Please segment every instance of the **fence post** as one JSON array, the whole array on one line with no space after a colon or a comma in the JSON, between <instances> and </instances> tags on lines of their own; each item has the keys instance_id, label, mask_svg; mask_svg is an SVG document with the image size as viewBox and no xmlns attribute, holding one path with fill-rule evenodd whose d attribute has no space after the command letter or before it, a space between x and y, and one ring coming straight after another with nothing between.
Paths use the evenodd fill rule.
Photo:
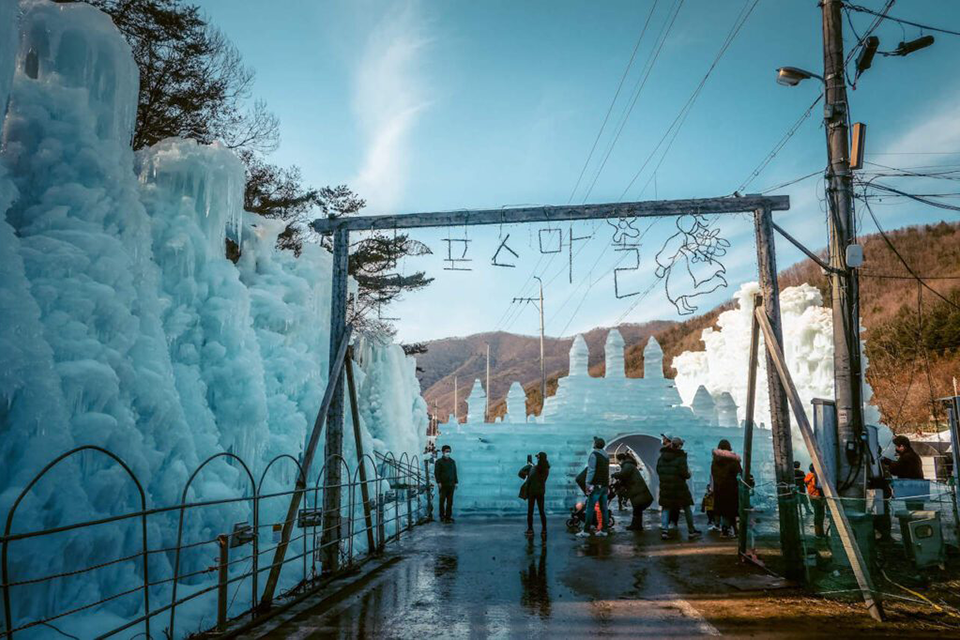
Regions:
<instances>
[{"instance_id":1,"label":"fence post","mask_svg":"<svg viewBox=\"0 0 960 640\"><path fill-rule=\"evenodd\" d=\"M228 595L229 544L229 536L222 534L217 537L217 541L219 549L218 574L217 605L217 631L226 631L227 619Z\"/></svg>"},{"instance_id":2,"label":"fence post","mask_svg":"<svg viewBox=\"0 0 960 640\"><path fill-rule=\"evenodd\" d=\"M429 459L424 459L424 467L427 501L427 507L426 522L430 522L433 521L433 511L432 488L430 481L429 470Z\"/></svg>"},{"instance_id":3,"label":"fence post","mask_svg":"<svg viewBox=\"0 0 960 640\"><path fill-rule=\"evenodd\" d=\"M743 458L743 467L740 487L739 510L738 551L742 558L747 552L750 503L750 492L749 481L752 471L752 451L758 360L759 338L759 324L756 315L752 316L751 339L749 357L747 394L744 425ZM759 307L762 303L761 295L755 295L754 300L754 308Z\"/></svg>"}]
</instances>

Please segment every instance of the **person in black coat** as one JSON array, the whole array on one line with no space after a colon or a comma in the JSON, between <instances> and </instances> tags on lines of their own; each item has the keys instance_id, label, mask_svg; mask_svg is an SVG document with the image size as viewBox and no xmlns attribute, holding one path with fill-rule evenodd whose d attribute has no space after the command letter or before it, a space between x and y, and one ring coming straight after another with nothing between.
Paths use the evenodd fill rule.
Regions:
<instances>
[{"instance_id":1,"label":"person in black coat","mask_svg":"<svg viewBox=\"0 0 960 640\"><path fill-rule=\"evenodd\" d=\"M735 534L736 529L736 521L739 509L739 485L742 469L739 455L733 452L729 441L723 439L713 451L713 459L711 467L711 480L714 496L714 512L721 517L721 535L725 537Z\"/></svg>"},{"instance_id":2,"label":"person in black coat","mask_svg":"<svg viewBox=\"0 0 960 640\"><path fill-rule=\"evenodd\" d=\"M536 465L527 464L519 473L520 477L527 478L525 483L527 504L527 524L526 537L532 537L534 532L533 527L533 517L534 505L538 507L541 524L541 537L545 540L547 536L547 527L544 507L546 482L549 475L550 467L546 452L538 452Z\"/></svg>"},{"instance_id":3,"label":"person in black coat","mask_svg":"<svg viewBox=\"0 0 960 640\"><path fill-rule=\"evenodd\" d=\"M897 459L893 460L885 457L881 459L882 466L892 475L900 479L913 479L920 480L924 479L921 457L913 449L909 438L903 435L899 435L893 438ZM925 503L921 500L915 500L905 501L905 505L908 510L923 510Z\"/></svg>"},{"instance_id":4,"label":"person in black coat","mask_svg":"<svg viewBox=\"0 0 960 640\"><path fill-rule=\"evenodd\" d=\"M444 444L441 450L442 457L435 462L435 477L439 490L439 513L441 522L453 523L452 513L454 492L458 483L456 462L451 458L451 447Z\"/></svg>"},{"instance_id":5,"label":"person in black coat","mask_svg":"<svg viewBox=\"0 0 960 640\"><path fill-rule=\"evenodd\" d=\"M619 453L617 457L621 469L613 474L613 478L617 480L619 484L618 495L630 500L633 512L631 523L626 529L636 531L643 530L642 519L644 510L652 504L653 497L634 459L626 453Z\"/></svg>"},{"instance_id":6,"label":"person in black coat","mask_svg":"<svg viewBox=\"0 0 960 640\"><path fill-rule=\"evenodd\" d=\"M657 472L660 484L659 501L661 508L661 539L669 538L668 527L671 517L679 517L680 510L689 515L687 521L688 535L691 539L699 537L701 533L694 526L689 508L694 504L687 482L691 475L688 466L686 452L682 450L683 440L677 436L669 440L665 439L665 445L661 449L657 464Z\"/></svg>"}]
</instances>

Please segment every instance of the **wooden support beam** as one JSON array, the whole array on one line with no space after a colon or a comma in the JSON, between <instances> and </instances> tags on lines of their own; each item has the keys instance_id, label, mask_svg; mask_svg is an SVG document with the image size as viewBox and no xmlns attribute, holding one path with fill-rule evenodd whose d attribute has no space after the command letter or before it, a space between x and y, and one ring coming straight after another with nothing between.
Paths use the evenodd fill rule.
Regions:
<instances>
[{"instance_id":1,"label":"wooden support beam","mask_svg":"<svg viewBox=\"0 0 960 640\"><path fill-rule=\"evenodd\" d=\"M328 218L314 220L310 225L317 233L328 233L338 230L360 231L365 230L417 228L428 227L549 222L627 217L665 217L696 213L707 215L750 212L760 208L776 211L789 210L789 196L770 196L748 195L741 197L731 197L616 203L585 205L523 207L480 210L464 210L441 212Z\"/></svg>"},{"instance_id":2,"label":"wooden support beam","mask_svg":"<svg viewBox=\"0 0 960 640\"><path fill-rule=\"evenodd\" d=\"M833 520L857 581L870 615L879 622L885 620L881 603L877 597L868 569L840 500L840 496L834 484L832 475L826 467L823 455L809 423L801 400L787 368L781 346L781 340L766 316L761 309L757 309L754 314L763 332L766 350L787 393L794 416L810 454Z\"/></svg>"},{"instance_id":3,"label":"wooden support beam","mask_svg":"<svg viewBox=\"0 0 960 640\"><path fill-rule=\"evenodd\" d=\"M758 362L759 340L759 324L755 317L752 322L748 370L748 379L744 426L742 487L746 484L750 477L752 466L752 451ZM749 490L740 491L739 512L738 549L741 556L747 553L747 535L748 529L747 522L749 505ZM758 308L763 300L758 294L754 299L754 309Z\"/></svg>"},{"instance_id":4,"label":"wooden support beam","mask_svg":"<svg viewBox=\"0 0 960 640\"><path fill-rule=\"evenodd\" d=\"M359 474L361 494L368 546L368 552L372 554L376 551L370 504L365 465L363 444L361 435L360 424L359 407L353 370L353 347L348 347L348 355L344 364L346 372L347 387L350 403L351 416L355 440Z\"/></svg>"},{"instance_id":5,"label":"wooden support beam","mask_svg":"<svg viewBox=\"0 0 960 640\"><path fill-rule=\"evenodd\" d=\"M788 579L803 582L805 575L801 546L799 516L796 508L791 431L786 393L780 380L774 373L774 364L769 349L766 357L767 375L779 517L781 549L785 565L785 574ZM782 340L781 320L775 249L772 225L772 217L769 209L761 208L755 211L755 224L759 277L763 303L759 310L769 323L778 342Z\"/></svg>"},{"instance_id":6,"label":"wooden support beam","mask_svg":"<svg viewBox=\"0 0 960 640\"><path fill-rule=\"evenodd\" d=\"M307 482L318 443L335 390L338 386L343 369L343 365L353 327L348 325L343 333L341 340L331 362L331 374L309 439L306 447L301 465L302 473L298 474L294 492L283 525L280 542L276 548L269 575L260 603L261 609L269 609L274 596L291 534L298 515L301 502L307 486Z\"/></svg>"},{"instance_id":7,"label":"wooden support beam","mask_svg":"<svg viewBox=\"0 0 960 640\"><path fill-rule=\"evenodd\" d=\"M327 425L324 455L323 526L321 541L323 549L324 571L335 572L339 565L340 520L342 483L341 464L343 433L344 403L342 378L337 376L327 416ZM333 236L333 252L330 330L330 348L331 354L341 342L346 329L346 320L348 284L349 230L337 229ZM334 379L332 368L330 378Z\"/></svg>"},{"instance_id":8,"label":"wooden support beam","mask_svg":"<svg viewBox=\"0 0 960 640\"><path fill-rule=\"evenodd\" d=\"M806 247L799 241L777 224L771 221L771 227L799 250L812 260L825 271L832 274L838 271L832 267L817 255Z\"/></svg>"}]
</instances>

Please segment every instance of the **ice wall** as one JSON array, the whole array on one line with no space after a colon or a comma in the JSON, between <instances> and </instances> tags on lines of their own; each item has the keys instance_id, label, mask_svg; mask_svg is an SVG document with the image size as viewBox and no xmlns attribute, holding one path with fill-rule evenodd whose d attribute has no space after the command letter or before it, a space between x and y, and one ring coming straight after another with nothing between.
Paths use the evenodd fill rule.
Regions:
<instances>
[{"instance_id":1,"label":"ice wall","mask_svg":"<svg viewBox=\"0 0 960 640\"><path fill-rule=\"evenodd\" d=\"M745 283L734 296L738 307L719 314L715 328L711 327L702 331L703 351L685 352L673 359L672 366L677 371L676 384L685 403L693 403L699 385L703 385L715 398L723 392L729 392L737 406L739 420L744 417L751 324L754 294L759 290L757 283ZM783 289L780 298L785 355L789 369L808 414L812 418L811 404L812 398L833 398L833 364L832 319L830 310L824 306L819 290L808 284ZM769 426L769 400L764 381L766 374L765 358L760 358L756 404L757 420ZM805 445L794 427L794 449L805 455ZM867 422L875 424L879 418L874 407L867 405ZM871 391L867 384L864 399L869 400Z\"/></svg>"},{"instance_id":2,"label":"ice wall","mask_svg":"<svg viewBox=\"0 0 960 640\"><path fill-rule=\"evenodd\" d=\"M278 224L242 212L243 167L229 150L172 138L134 156L130 146L138 84L137 71L126 43L106 16L85 3L24 2L18 38L15 1L0 0L0 107L4 112L0 158L0 363L0 523L27 482L54 456L85 443L106 448L125 460L144 486L148 508L177 504L189 475L209 456L231 451L243 458L258 481L269 460L282 453L298 457L316 415L328 377L330 256L318 246L307 246L299 258L275 248ZM360 428L366 451L422 452L427 416L411 360L395 345L365 344L357 346L362 366L356 371L364 412ZM56 467L21 503L13 530L35 530L139 509L139 498L120 467L101 454L83 453ZM138 528L130 522L12 544L9 569L16 580L79 568L139 550ZM15 588L14 616L19 619L79 606L138 586L140 566L128 561L62 581ZM199 473L186 500L250 495L242 465L220 458ZM192 510L185 520L184 542L207 540L250 518L248 503ZM87 638L107 618L116 622L141 613L142 599L135 593L68 619L65 627ZM173 553L150 557L153 603L169 603ZM176 540L176 512L148 519L150 548L170 547ZM214 606L200 597L178 614L177 635L210 621ZM289 489L295 476L293 462L274 466L265 481L265 491ZM182 557L181 574L209 566L210 547L197 547ZM225 234L241 242L242 258L236 266L224 257ZM343 457L355 468L355 447L348 418ZM182 581L180 590L203 587L213 576L201 574ZM269 521L277 505L263 501L260 521Z\"/></svg>"}]
</instances>

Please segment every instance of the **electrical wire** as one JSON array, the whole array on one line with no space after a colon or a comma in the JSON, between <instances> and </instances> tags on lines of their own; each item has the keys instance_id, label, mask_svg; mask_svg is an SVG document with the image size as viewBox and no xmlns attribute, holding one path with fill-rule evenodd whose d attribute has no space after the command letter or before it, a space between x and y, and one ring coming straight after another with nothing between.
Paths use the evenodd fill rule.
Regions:
<instances>
[{"instance_id":1,"label":"electrical wire","mask_svg":"<svg viewBox=\"0 0 960 640\"><path fill-rule=\"evenodd\" d=\"M882 19L893 21L898 23L916 27L924 30L960 36L960 31L945 29L922 24L916 22L887 15L881 15L881 12L859 5L845 3L844 6L850 10L856 11L873 15L878 16Z\"/></svg>"},{"instance_id":2,"label":"electrical wire","mask_svg":"<svg viewBox=\"0 0 960 640\"><path fill-rule=\"evenodd\" d=\"M892 251L914 279L921 285L933 293L942 300L954 308L960 310L959 306L928 285L925 280L920 278L891 241L884 230L881 226L868 201L862 200L868 212L880 234L887 246Z\"/></svg>"},{"instance_id":3,"label":"electrical wire","mask_svg":"<svg viewBox=\"0 0 960 640\"><path fill-rule=\"evenodd\" d=\"M633 64L640 46L656 8L659 0L654 0L649 13L644 23L643 27L634 47L632 53L620 80L617 88L605 115L603 121L571 193L567 203L571 203L578 189L608 122L610 116L623 87L625 81Z\"/></svg>"}]
</instances>

